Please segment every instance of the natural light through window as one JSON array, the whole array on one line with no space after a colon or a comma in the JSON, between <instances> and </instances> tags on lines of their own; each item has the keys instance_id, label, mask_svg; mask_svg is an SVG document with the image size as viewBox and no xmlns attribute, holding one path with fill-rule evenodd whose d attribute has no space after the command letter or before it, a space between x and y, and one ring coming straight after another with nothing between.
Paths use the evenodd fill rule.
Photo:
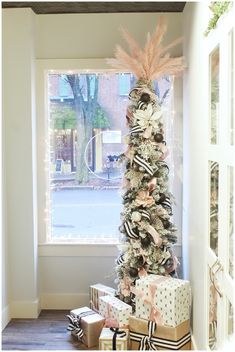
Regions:
<instances>
[{"instance_id":1,"label":"natural light through window","mask_svg":"<svg viewBox=\"0 0 235 352\"><path fill-rule=\"evenodd\" d=\"M135 83L135 77L128 73L99 73L53 72L49 72L47 77L48 89L48 135L49 141L48 145L49 161L49 207L50 219L48 227L48 241L59 242L102 243L117 243L119 238L120 215L122 208L121 188L123 167L119 162L120 156L127 149L123 139L128 132L126 124L126 111L128 103L128 93ZM154 83L156 93L165 106L168 102L171 83L167 76Z\"/></svg>"}]
</instances>

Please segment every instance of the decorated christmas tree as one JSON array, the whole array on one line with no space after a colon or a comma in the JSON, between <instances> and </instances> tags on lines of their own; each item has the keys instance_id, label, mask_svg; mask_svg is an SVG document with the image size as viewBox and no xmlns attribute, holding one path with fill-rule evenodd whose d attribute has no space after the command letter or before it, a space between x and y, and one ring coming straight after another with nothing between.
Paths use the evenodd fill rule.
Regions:
<instances>
[{"instance_id":1,"label":"decorated christmas tree","mask_svg":"<svg viewBox=\"0 0 235 352\"><path fill-rule=\"evenodd\" d=\"M129 94L130 103L127 109L126 117L129 128L129 134L126 138L128 148L121 158L125 166L123 185L123 200L124 208L121 215L122 223L120 227L121 237L121 252L116 262L116 267L118 286L118 295L120 299L134 306L134 288L136 279L149 274L174 275L177 261L170 246L177 241L176 228L171 220L172 212L172 196L168 190L168 179L169 167L165 161L168 152L164 135L163 113L157 97L154 92L153 81L165 75L176 75L183 70L183 57L171 58L167 51L179 43L181 39L177 39L166 47L162 47L162 41L167 28L165 21L161 18L152 36L148 33L146 43L143 50L126 30L121 30L129 46L129 55L121 46L116 47L115 59L108 60L113 67L131 72L136 76L137 80L136 84Z\"/></svg>"}]
</instances>

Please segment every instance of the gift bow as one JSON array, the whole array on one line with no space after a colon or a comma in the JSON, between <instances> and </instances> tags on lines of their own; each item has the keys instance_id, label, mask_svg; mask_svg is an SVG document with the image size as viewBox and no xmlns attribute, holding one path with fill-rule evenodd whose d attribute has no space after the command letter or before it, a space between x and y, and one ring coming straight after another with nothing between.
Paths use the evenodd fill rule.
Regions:
<instances>
[{"instance_id":1,"label":"gift bow","mask_svg":"<svg viewBox=\"0 0 235 352\"><path fill-rule=\"evenodd\" d=\"M156 295L157 289L157 284L158 284L168 279L167 277L159 277L161 278L157 278L154 282L150 283L149 288L149 296L145 295L144 294L142 291L138 290L135 289L135 293L137 297L141 297L143 299L144 303L150 304L151 306L151 308L149 320L153 322L155 322L160 325L163 325L163 319L161 313L161 312L154 304L154 299Z\"/></svg>"},{"instance_id":2,"label":"gift bow","mask_svg":"<svg viewBox=\"0 0 235 352\"><path fill-rule=\"evenodd\" d=\"M116 343L117 335L121 335L118 337L122 337L121 338L126 336L126 332L121 330L118 329L120 328L116 328L110 327L110 329L113 333L114 331L112 342L112 350L116 350Z\"/></svg>"},{"instance_id":3,"label":"gift bow","mask_svg":"<svg viewBox=\"0 0 235 352\"><path fill-rule=\"evenodd\" d=\"M157 350L157 348L151 340L152 336L156 329L157 325L155 322L151 321L149 321L148 324L148 335L142 337L140 341L140 345L139 350Z\"/></svg>"},{"instance_id":4,"label":"gift bow","mask_svg":"<svg viewBox=\"0 0 235 352\"><path fill-rule=\"evenodd\" d=\"M84 334L83 330L80 326L80 322L81 318L77 318L71 315L66 315L70 322L67 328L68 331L74 331L75 335L80 339L82 338Z\"/></svg>"},{"instance_id":5,"label":"gift bow","mask_svg":"<svg viewBox=\"0 0 235 352\"><path fill-rule=\"evenodd\" d=\"M96 312L95 312L91 310L83 312L76 317L72 315L66 315L70 322L67 328L68 331L74 331L74 332L78 339L80 339L82 338L84 334L83 330L80 325L81 319L86 316L96 314Z\"/></svg>"},{"instance_id":6,"label":"gift bow","mask_svg":"<svg viewBox=\"0 0 235 352\"><path fill-rule=\"evenodd\" d=\"M110 317L111 313L111 303L107 303L107 307L105 323L105 327L112 328L118 328L118 321L115 319Z\"/></svg>"}]
</instances>

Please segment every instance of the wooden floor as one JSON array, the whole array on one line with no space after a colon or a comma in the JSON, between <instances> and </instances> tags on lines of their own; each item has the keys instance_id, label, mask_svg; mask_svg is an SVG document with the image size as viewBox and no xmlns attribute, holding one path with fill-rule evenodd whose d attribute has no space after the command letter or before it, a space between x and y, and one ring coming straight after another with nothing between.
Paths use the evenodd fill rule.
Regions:
<instances>
[{"instance_id":1,"label":"wooden floor","mask_svg":"<svg viewBox=\"0 0 235 352\"><path fill-rule=\"evenodd\" d=\"M88 348L81 343L66 330L68 323L68 319L65 317L68 311L60 310L43 310L38 319L12 319L2 333L2 350L87 350ZM91 348L94 350L98 350L98 345L97 348Z\"/></svg>"}]
</instances>

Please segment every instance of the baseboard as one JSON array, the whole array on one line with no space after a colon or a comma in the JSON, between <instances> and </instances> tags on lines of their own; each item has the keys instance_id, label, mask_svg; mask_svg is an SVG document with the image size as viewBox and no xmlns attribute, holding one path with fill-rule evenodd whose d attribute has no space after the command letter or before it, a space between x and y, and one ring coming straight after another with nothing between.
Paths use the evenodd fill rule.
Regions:
<instances>
[{"instance_id":1,"label":"baseboard","mask_svg":"<svg viewBox=\"0 0 235 352\"><path fill-rule=\"evenodd\" d=\"M196 342L194 337L192 333L191 334L191 350L198 350Z\"/></svg>"},{"instance_id":2,"label":"baseboard","mask_svg":"<svg viewBox=\"0 0 235 352\"><path fill-rule=\"evenodd\" d=\"M89 304L89 295L87 294L57 294L42 293L41 296L40 300L41 304L41 309L68 309L68 310L83 306L88 306Z\"/></svg>"},{"instance_id":3,"label":"baseboard","mask_svg":"<svg viewBox=\"0 0 235 352\"><path fill-rule=\"evenodd\" d=\"M10 321L11 319L10 312L10 308L8 304L7 306L3 308L2 313L2 318L1 322L2 324L1 326L2 330L5 328Z\"/></svg>"},{"instance_id":4,"label":"baseboard","mask_svg":"<svg viewBox=\"0 0 235 352\"><path fill-rule=\"evenodd\" d=\"M40 314L40 309L39 300L34 300L36 301L12 301L10 305L10 312L11 318L30 318L35 319L33 318L38 318L39 312Z\"/></svg>"}]
</instances>

